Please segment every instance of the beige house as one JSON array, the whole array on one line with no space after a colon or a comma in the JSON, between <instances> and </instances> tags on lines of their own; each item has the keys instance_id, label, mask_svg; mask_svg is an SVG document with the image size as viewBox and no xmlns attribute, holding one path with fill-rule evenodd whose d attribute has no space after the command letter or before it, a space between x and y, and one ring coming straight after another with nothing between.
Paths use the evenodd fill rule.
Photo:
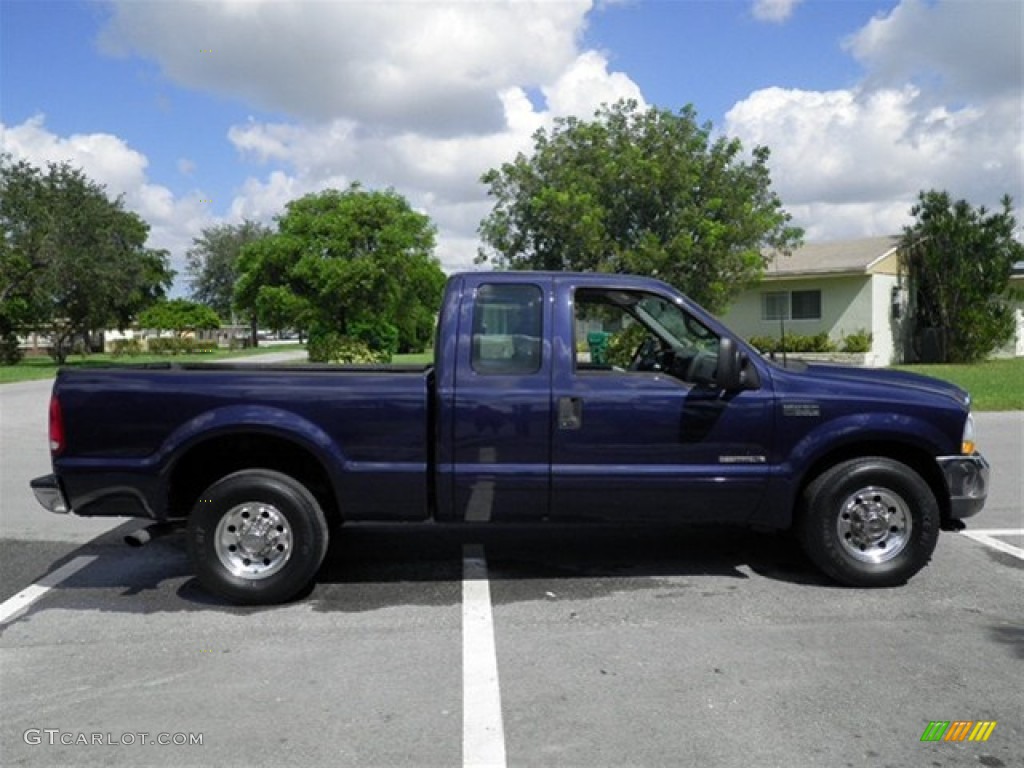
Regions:
<instances>
[{"instance_id":1,"label":"beige house","mask_svg":"<svg viewBox=\"0 0 1024 768\"><path fill-rule=\"evenodd\" d=\"M872 334L871 350L856 362L875 367L911 361L908 315L909 295L906 278L900 275L897 235L804 245L790 256L778 257L770 263L760 284L740 295L721 319L743 337L762 336L779 337L783 324L787 335L811 336L825 331L838 346L848 334L866 330ZM1024 356L1024 302L1017 301L1015 338L995 354L999 357ZM1024 261L1014 265L1010 284L1019 296L1024 294Z\"/></svg>"},{"instance_id":2,"label":"beige house","mask_svg":"<svg viewBox=\"0 0 1024 768\"><path fill-rule=\"evenodd\" d=\"M783 324L787 335L807 336L826 332L838 346L848 334L867 330L872 336L871 350L863 357L863 365L884 366L901 361L905 344L907 292L899 273L898 237L888 236L834 242L807 244L788 256L779 256L770 263L760 284L742 293L722 317L727 325L744 337L759 336L779 337Z\"/></svg>"}]
</instances>

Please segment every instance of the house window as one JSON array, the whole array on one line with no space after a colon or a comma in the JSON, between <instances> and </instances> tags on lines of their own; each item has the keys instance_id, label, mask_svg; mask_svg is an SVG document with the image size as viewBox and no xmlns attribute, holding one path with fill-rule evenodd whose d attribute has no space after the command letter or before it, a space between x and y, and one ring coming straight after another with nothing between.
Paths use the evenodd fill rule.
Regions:
<instances>
[{"instance_id":1,"label":"house window","mask_svg":"<svg viewBox=\"0 0 1024 768\"><path fill-rule=\"evenodd\" d=\"M788 292L790 291L767 292L762 294L762 317L763 321L784 320L821 320L821 290L805 290Z\"/></svg>"},{"instance_id":2,"label":"house window","mask_svg":"<svg viewBox=\"0 0 1024 768\"><path fill-rule=\"evenodd\" d=\"M806 290L804 291L793 291L791 294L791 317L795 320L816 320L821 319L821 294L820 290Z\"/></svg>"},{"instance_id":3,"label":"house window","mask_svg":"<svg viewBox=\"0 0 1024 768\"><path fill-rule=\"evenodd\" d=\"M789 319L789 296L788 292L770 292L762 294L762 319L767 321L785 319Z\"/></svg>"}]
</instances>

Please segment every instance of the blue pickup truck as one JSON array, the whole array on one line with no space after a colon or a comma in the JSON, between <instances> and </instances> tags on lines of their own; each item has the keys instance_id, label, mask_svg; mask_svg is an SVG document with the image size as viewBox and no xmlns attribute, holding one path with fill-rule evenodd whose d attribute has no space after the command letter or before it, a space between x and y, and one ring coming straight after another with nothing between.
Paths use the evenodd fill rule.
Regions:
<instances>
[{"instance_id":1,"label":"blue pickup truck","mask_svg":"<svg viewBox=\"0 0 1024 768\"><path fill-rule=\"evenodd\" d=\"M708 313L664 283L648 278L600 274L507 272L458 274L449 279L439 315L433 366L366 367L169 364L60 371L49 408L53 474L31 481L39 502L52 512L149 518L161 524L184 524L192 565L205 588L240 604L291 600L313 582L336 526L354 522L531 523L554 521L725 523L794 531L810 559L836 582L861 588L902 584L930 561L940 529L954 529L982 508L988 492L989 466L975 450L969 395L953 385L906 373L796 364L781 366L765 359Z\"/></svg>"}]
</instances>

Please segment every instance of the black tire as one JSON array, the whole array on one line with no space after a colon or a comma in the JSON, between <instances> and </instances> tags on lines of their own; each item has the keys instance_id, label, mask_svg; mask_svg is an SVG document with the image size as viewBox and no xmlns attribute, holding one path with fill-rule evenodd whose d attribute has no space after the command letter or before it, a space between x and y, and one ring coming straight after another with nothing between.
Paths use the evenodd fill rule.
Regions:
<instances>
[{"instance_id":1,"label":"black tire","mask_svg":"<svg viewBox=\"0 0 1024 768\"><path fill-rule=\"evenodd\" d=\"M888 587L903 584L928 563L937 543L940 524L940 513L934 494L919 474L905 464L884 457L867 457L842 462L822 473L805 490L797 523L797 533L805 553L825 574L844 585L858 587Z\"/></svg>"},{"instance_id":2,"label":"black tire","mask_svg":"<svg viewBox=\"0 0 1024 768\"><path fill-rule=\"evenodd\" d=\"M280 603L295 597L311 584L325 556L328 543L328 527L321 506L306 487L288 475L265 469L246 469L226 476L213 484L201 494L189 518L187 529L188 550L196 575L204 588L235 603L251 605Z\"/></svg>"}]
</instances>

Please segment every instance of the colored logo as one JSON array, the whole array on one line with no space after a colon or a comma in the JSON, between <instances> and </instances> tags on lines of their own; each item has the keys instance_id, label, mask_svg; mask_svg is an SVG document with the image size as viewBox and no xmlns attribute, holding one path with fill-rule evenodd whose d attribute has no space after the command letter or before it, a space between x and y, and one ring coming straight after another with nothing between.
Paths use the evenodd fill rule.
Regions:
<instances>
[{"instance_id":1,"label":"colored logo","mask_svg":"<svg viewBox=\"0 0 1024 768\"><path fill-rule=\"evenodd\" d=\"M954 742L972 741L981 742L987 741L997 725L997 721L930 721L919 740L923 742L949 741Z\"/></svg>"}]
</instances>

